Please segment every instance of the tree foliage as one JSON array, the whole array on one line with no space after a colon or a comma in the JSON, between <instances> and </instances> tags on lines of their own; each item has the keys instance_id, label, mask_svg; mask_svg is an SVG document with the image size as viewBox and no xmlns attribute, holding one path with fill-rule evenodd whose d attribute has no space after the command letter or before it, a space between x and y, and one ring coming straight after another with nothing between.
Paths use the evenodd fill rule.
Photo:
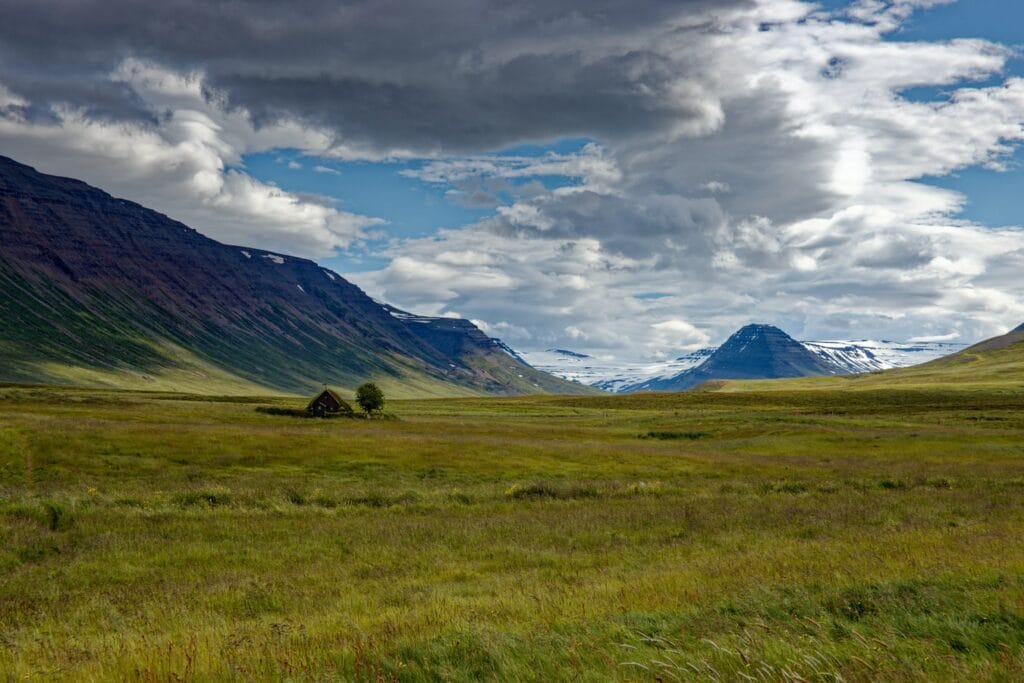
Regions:
<instances>
[{"instance_id":1,"label":"tree foliage","mask_svg":"<svg viewBox=\"0 0 1024 683\"><path fill-rule=\"evenodd\" d=\"M358 388L356 394L356 400L360 407L369 415L379 411L383 408L385 400L383 392L374 383L365 383Z\"/></svg>"}]
</instances>

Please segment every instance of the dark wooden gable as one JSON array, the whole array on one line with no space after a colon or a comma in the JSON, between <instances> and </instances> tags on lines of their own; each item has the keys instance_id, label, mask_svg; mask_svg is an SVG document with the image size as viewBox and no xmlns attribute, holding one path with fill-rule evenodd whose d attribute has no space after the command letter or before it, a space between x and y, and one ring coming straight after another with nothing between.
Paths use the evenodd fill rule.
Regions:
<instances>
[{"instance_id":1,"label":"dark wooden gable","mask_svg":"<svg viewBox=\"0 0 1024 683\"><path fill-rule=\"evenodd\" d=\"M307 408L308 412L314 415L321 416L336 413L341 410L343 403L341 399L336 393L329 389L324 389L321 393L312 399Z\"/></svg>"}]
</instances>

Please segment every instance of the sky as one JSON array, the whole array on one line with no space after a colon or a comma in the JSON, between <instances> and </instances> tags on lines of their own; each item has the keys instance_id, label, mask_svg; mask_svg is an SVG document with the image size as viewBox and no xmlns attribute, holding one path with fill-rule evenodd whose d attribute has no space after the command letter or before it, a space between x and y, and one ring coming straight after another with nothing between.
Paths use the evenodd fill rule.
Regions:
<instances>
[{"instance_id":1,"label":"sky","mask_svg":"<svg viewBox=\"0 0 1024 683\"><path fill-rule=\"evenodd\" d=\"M308 257L345 275L377 299L421 314L465 317L521 351L563 347L619 360L653 360L718 343L743 324L766 321L801 339L926 339L970 342L1005 332L1024 320L1024 4L1002 0L523 0L512 4L498 0L298 0L294 2L181 0L0 0L0 152L49 173L72 176L170 215L220 241Z\"/></svg>"}]
</instances>

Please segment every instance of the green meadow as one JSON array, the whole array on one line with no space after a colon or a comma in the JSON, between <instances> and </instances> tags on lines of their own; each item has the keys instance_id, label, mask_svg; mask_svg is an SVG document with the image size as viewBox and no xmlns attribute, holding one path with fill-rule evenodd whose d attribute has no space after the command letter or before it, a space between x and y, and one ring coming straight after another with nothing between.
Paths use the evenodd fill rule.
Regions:
<instances>
[{"instance_id":1,"label":"green meadow","mask_svg":"<svg viewBox=\"0 0 1024 683\"><path fill-rule=\"evenodd\" d=\"M301 398L216 398L172 394L0 386L0 670L7 681L433 680L1012 681L1024 679L1024 392L1017 386L866 388L851 392L838 385L615 397L543 397L389 402L389 420L311 420L257 412L256 408L302 406Z\"/></svg>"}]
</instances>

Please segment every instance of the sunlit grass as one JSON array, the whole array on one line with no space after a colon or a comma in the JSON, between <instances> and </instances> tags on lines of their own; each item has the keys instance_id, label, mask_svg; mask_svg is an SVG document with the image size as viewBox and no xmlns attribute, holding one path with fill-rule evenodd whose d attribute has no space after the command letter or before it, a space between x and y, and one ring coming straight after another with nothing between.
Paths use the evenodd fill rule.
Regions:
<instances>
[{"instance_id":1,"label":"sunlit grass","mask_svg":"<svg viewBox=\"0 0 1024 683\"><path fill-rule=\"evenodd\" d=\"M0 670L13 680L332 680L609 680L838 680L1020 680L1024 672L1024 397L1013 392L887 391L847 393L811 391L391 402L395 420L307 420L257 413L257 405L290 406L288 398L211 400L162 394L0 387Z\"/></svg>"}]
</instances>

